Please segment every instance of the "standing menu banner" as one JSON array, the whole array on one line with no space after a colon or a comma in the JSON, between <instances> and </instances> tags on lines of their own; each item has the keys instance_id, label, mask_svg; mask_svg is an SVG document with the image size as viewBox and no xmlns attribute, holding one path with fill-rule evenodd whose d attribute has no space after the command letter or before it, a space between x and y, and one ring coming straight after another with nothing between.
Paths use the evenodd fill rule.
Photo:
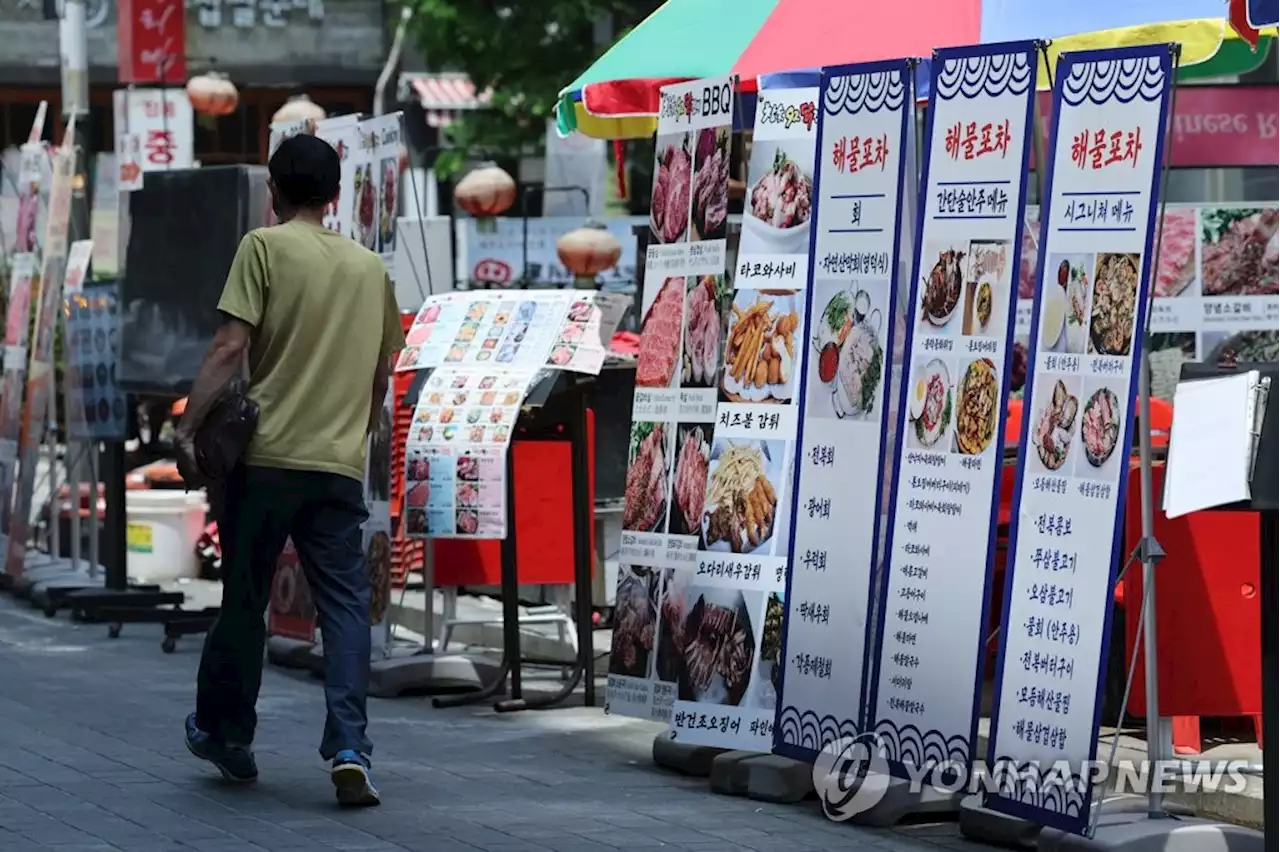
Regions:
<instances>
[{"instance_id":1,"label":"standing menu banner","mask_svg":"<svg viewBox=\"0 0 1280 852\"><path fill-rule=\"evenodd\" d=\"M118 302L118 283L114 280L85 284L82 289L72 292L70 270L65 297L64 376L66 425L68 437L75 441L124 440L126 428L126 402L116 380L120 353L120 322Z\"/></svg>"},{"instance_id":2,"label":"standing menu banner","mask_svg":"<svg viewBox=\"0 0 1280 852\"><path fill-rule=\"evenodd\" d=\"M23 403L27 372L27 350L30 327L30 301L33 288L38 292L39 284L37 265L38 257L35 253L25 252L13 256L9 288L4 346L4 381L0 401L0 533L8 533L20 433L22 426Z\"/></svg>"},{"instance_id":3,"label":"standing menu banner","mask_svg":"<svg viewBox=\"0 0 1280 852\"><path fill-rule=\"evenodd\" d=\"M507 533L506 455L523 401L539 374L533 369L500 369L489 367L442 367L433 371L421 391L406 444L404 524L408 538L503 539Z\"/></svg>"},{"instance_id":4,"label":"standing menu banner","mask_svg":"<svg viewBox=\"0 0 1280 852\"><path fill-rule=\"evenodd\" d=\"M726 76L661 88L650 221L651 240L646 252L639 345L619 556L620 562L606 712L670 722L676 697L691 701L710 696L713 681L720 704L740 703L754 654L736 660L731 689L714 654L701 654L704 646L759 625L764 615L762 594L752 593L752 609L737 590L716 591L710 601L692 593L704 532L711 534L708 482L728 312L734 297L725 276L729 166L735 79ZM717 602L720 595L731 599L732 610ZM753 453L748 464L759 466L762 460Z\"/></svg>"},{"instance_id":5,"label":"standing menu banner","mask_svg":"<svg viewBox=\"0 0 1280 852\"><path fill-rule=\"evenodd\" d=\"M368 248L380 254L387 269L392 270L394 260L402 146L402 114L398 112L359 123L361 147L365 154L358 163L355 185L355 238Z\"/></svg>"},{"instance_id":6,"label":"standing menu banner","mask_svg":"<svg viewBox=\"0 0 1280 852\"><path fill-rule=\"evenodd\" d=\"M1093 791L1084 768L1096 755L1105 654L1111 628L1111 596L1120 555L1119 529L1125 504L1135 396L1148 303L1145 282L1152 276L1152 250L1169 94L1173 84L1172 45L1159 45L1063 54L1055 75L1052 144L1047 177L1029 375L1010 534L1012 544L1001 627L1002 636L989 749L991 764L1007 786L987 801L992 809L1074 833L1085 832ZM1080 302L1088 323L1067 330L1061 347L1048 351L1037 344L1055 287L1064 289L1068 303Z\"/></svg>"},{"instance_id":7,"label":"standing menu banner","mask_svg":"<svg viewBox=\"0 0 1280 852\"><path fill-rule=\"evenodd\" d=\"M814 186L815 229L812 238L808 311L799 389L804 411L798 429L790 550L783 648L785 656L774 743L777 753L811 761L825 745L861 729L864 654L881 505L883 443L887 426L887 392L892 372L905 187L914 179L911 109L912 63L905 59L824 69Z\"/></svg>"},{"instance_id":8,"label":"standing menu banner","mask_svg":"<svg viewBox=\"0 0 1280 852\"><path fill-rule=\"evenodd\" d=\"M971 763L984 670L989 583L1003 453L1002 434L1016 296L1013 282L1018 263L1035 90L1036 44L1022 43L938 50L934 57L919 225L911 283L905 352L908 381L902 385L886 541L885 576L879 592L875 637L870 649L869 727L879 739L892 773L905 779L944 764L951 771Z\"/></svg>"},{"instance_id":9,"label":"standing menu banner","mask_svg":"<svg viewBox=\"0 0 1280 852\"><path fill-rule=\"evenodd\" d=\"M323 221L325 227L342 234L353 235L353 215L355 192L354 184L356 171L356 150L358 146L358 115L348 115L317 121L314 128L314 134L334 147L339 156L341 172L339 197L325 209Z\"/></svg>"},{"instance_id":10,"label":"standing menu banner","mask_svg":"<svg viewBox=\"0 0 1280 852\"><path fill-rule=\"evenodd\" d=\"M62 305L62 286L68 270L68 235L75 153L68 144L53 151L48 214L43 245L39 293L28 360L25 400L18 443L16 486L12 514L9 520L5 573L14 578L22 576L30 527L29 518L40 445L47 424L51 419L54 388L53 346L55 323ZM78 276L82 279L91 256L93 242L86 240L74 244Z\"/></svg>"}]
</instances>

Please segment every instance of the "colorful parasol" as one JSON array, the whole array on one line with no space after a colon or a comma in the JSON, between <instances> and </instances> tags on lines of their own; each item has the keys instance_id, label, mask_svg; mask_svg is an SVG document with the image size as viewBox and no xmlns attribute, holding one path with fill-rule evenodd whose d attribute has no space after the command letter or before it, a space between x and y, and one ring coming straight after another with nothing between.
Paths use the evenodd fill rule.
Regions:
<instances>
[{"instance_id":1,"label":"colorful parasol","mask_svg":"<svg viewBox=\"0 0 1280 852\"><path fill-rule=\"evenodd\" d=\"M1174 41L1182 43L1183 78L1242 73L1260 64L1267 51L1254 49L1225 21L1223 0L1073 0L1069 3L1046 3L1042 0L902 0L893 4L856 0L669 0L562 91L557 111L560 132L578 131L596 138L618 139L647 137L655 131L658 87L672 82L733 73L740 76L744 90L753 90L758 76L789 70L908 56L928 57L936 47L1037 38L1051 39L1050 62L1063 51ZM1275 0L1232 0L1255 6L1275 6ZM1049 88L1049 75L1041 68L1041 87Z\"/></svg>"}]
</instances>

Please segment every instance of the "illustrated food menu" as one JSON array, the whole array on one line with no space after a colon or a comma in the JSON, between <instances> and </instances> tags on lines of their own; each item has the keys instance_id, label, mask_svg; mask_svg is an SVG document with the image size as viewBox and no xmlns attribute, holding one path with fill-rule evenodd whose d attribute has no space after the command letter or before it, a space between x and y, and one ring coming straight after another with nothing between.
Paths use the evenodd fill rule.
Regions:
<instances>
[{"instance_id":1,"label":"illustrated food menu","mask_svg":"<svg viewBox=\"0 0 1280 852\"><path fill-rule=\"evenodd\" d=\"M67 348L65 379L67 396L67 426L72 440L105 440L122 438L125 432L127 404L115 378L120 350L120 322L118 306L118 285L114 282L86 285L81 292L67 294L65 337Z\"/></svg>"},{"instance_id":2,"label":"illustrated food menu","mask_svg":"<svg viewBox=\"0 0 1280 852\"><path fill-rule=\"evenodd\" d=\"M397 364L397 372L444 366L486 366L498 368L535 369L545 367L595 375L601 370L609 342L630 301L624 295L589 291L507 291L499 292L459 292L430 296L417 314Z\"/></svg>"},{"instance_id":3,"label":"illustrated food menu","mask_svg":"<svg viewBox=\"0 0 1280 852\"><path fill-rule=\"evenodd\" d=\"M409 537L504 538L506 534L506 453L522 403L538 374L535 370L445 366L434 371L422 389L413 418L406 447L405 496L405 529Z\"/></svg>"}]
</instances>

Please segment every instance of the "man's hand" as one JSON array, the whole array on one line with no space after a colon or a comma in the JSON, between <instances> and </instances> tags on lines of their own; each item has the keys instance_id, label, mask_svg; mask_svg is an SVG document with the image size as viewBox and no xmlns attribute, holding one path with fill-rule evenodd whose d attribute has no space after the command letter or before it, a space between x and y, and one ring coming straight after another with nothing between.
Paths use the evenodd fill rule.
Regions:
<instances>
[{"instance_id":1,"label":"man's hand","mask_svg":"<svg viewBox=\"0 0 1280 852\"><path fill-rule=\"evenodd\" d=\"M184 430L178 432L175 436L175 451L178 470L188 491L198 489L206 484L204 475L200 470L195 457L194 436Z\"/></svg>"}]
</instances>

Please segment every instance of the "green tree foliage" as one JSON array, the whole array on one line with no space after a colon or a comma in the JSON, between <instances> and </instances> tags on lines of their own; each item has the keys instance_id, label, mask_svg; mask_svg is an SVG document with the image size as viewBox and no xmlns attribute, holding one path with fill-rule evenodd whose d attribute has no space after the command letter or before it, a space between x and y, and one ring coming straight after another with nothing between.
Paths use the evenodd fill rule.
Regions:
<instances>
[{"instance_id":1,"label":"green tree foliage","mask_svg":"<svg viewBox=\"0 0 1280 852\"><path fill-rule=\"evenodd\" d=\"M433 71L460 71L468 74L479 92L492 86L493 94L489 109L465 112L446 132L453 150L444 152L436 162L435 170L445 176L459 168L466 156L515 157L528 150L540 150L559 92L589 66L609 45L597 46L595 36L597 21L611 14L615 38L644 18L659 3L627 0L404 0L414 12L408 35Z\"/></svg>"}]
</instances>

